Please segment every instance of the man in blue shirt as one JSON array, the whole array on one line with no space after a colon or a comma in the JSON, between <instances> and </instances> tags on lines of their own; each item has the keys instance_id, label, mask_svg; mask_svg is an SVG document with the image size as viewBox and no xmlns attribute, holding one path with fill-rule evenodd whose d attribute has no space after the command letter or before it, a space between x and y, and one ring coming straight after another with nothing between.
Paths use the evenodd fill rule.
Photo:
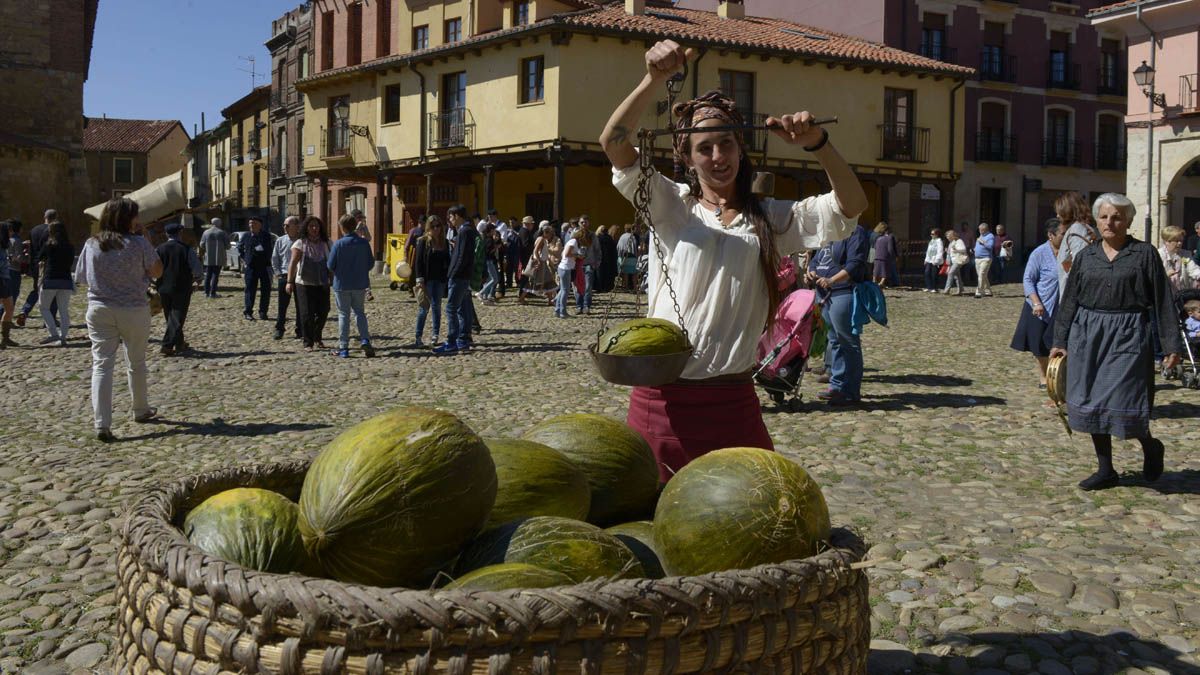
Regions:
<instances>
[{"instance_id":1,"label":"man in blue shirt","mask_svg":"<svg viewBox=\"0 0 1200 675\"><path fill-rule=\"evenodd\" d=\"M375 262L369 242L356 233L357 221L353 215L346 215L339 219L339 226L342 236L333 245L328 258L327 265L333 277L333 289L339 316L339 347L332 353L341 358L349 358L350 313L354 313L362 349L368 358L376 354L371 344L365 308L366 294L370 284L369 273Z\"/></svg>"},{"instance_id":2,"label":"man in blue shirt","mask_svg":"<svg viewBox=\"0 0 1200 675\"><path fill-rule=\"evenodd\" d=\"M828 244L814 254L805 277L806 284L816 289L823 303L822 312L828 326L827 351L830 367L829 389L817 396L834 406L855 404L860 400L863 371L863 359L860 335L854 333L852 323L855 284L868 279L867 259L870 240L867 231L860 225L845 239Z\"/></svg>"},{"instance_id":3,"label":"man in blue shirt","mask_svg":"<svg viewBox=\"0 0 1200 675\"><path fill-rule=\"evenodd\" d=\"M979 236L974 245L975 266L978 278L977 287L975 298L988 297L993 296L989 274L992 263L995 240L994 236L990 232L989 224L981 223L978 228Z\"/></svg>"}]
</instances>

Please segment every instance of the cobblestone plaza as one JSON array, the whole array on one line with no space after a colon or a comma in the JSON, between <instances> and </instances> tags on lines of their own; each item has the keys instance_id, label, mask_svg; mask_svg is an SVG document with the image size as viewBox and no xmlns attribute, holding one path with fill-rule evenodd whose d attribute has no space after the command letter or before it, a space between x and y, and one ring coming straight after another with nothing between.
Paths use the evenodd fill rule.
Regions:
<instances>
[{"instance_id":1,"label":"cobblestone plaza","mask_svg":"<svg viewBox=\"0 0 1200 675\"><path fill-rule=\"evenodd\" d=\"M1134 442L1118 442L1114 453L1123 484L1111 490L1084 494L1074 484L1093 470L1094 457L1087 437L1068 437L1037 385L1031 358L1007 348L1022 303L1018 285L1008 285L986 300L888 291L892 327L868 326L864 340L867 370L862 408L829 408L815 401L815 377L804 384L805 404L799 412L763 411L777 448L807 467L824 487L834 524L856 528L871 545L872 672L1026 673L1200 673L1200 394L1160 382L1153 431L1167 443L1167 471L1156 484L1141 481L1141 453ZM380 357L343 360L320 353L305 354L295 340L272 341L273 322L242 320L240 290L230 287L215 301L196 293L186 331L194 352L188 357L150 357L150 392L161 418L146 426L131 423L123 377L116 380L116 444L94 441L89 397L90 355L82 324L85 294L77 292L72 308L76 323L69 346L29 347L45 334L36 318L13 335L23 347L0 352L0 395L9 410L0 429L0 673L108 673L115 630L115 552L123 507L158 482L221 467L311 456L343 428L396 405L421 404L452 410L483 436L515 436L537 421L557 413L586 411L624 418L628 390L599 381L584 350L601 324L600 314L557 320L545 305L479 307L484 328L472 353L440 358L405 346L412 342L416 302L378 283L368 310ZM619 296L614 312L625 318L635 313L629 296ZM327 345L336 342L336 320L325 331ZM155 318L154 338L162 335L162 318Z\"/></svg>"}]
</instances>

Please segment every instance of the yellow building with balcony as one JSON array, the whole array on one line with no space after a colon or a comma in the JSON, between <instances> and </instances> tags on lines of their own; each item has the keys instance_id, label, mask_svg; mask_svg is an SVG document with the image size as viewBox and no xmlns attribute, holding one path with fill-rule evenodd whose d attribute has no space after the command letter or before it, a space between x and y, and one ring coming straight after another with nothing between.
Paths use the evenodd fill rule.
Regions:
<instances>
[{"instance_id":1,"label":"yellow building with balcony","mask_svg":"<svg viewBox=\"0 0 1200 675\"><path fill-rule=\"evenodd\" d=\"M229 127L228 176L226 186L231 208L227 228L231 231L248 230L248 218L259 217L268 228L277 225L278 216L270 209L268 189L268 168L270 137L268 130L269 84L259 87L224 109L222 113Z\"/></svg>"},{"instance_id":2,"label":"yellow building with balcony","mask_svg":"<svg viewBox=\"0 0 1200 675\"><path fill-rule=\"evenodd\" d=\"M587 213L597 225L632 221L632 207L611 187L610 168L597 139L610 113L644 75L644 51L657 40L669 38L700 50L680 97L688 98L715 88L730 93L750 120L802 110L840 119L829 129L833 141L862 178L872 202L864 224L896 214L909 221L892 223L901 238L924 238L924 226L949 224L955 182L962 167L963 82L973 71L876 44L785 21L741 15L742 4L724 1L717 12L677 9L637 0L605 5L577 0L434 1L410 12L408 3L376 2L375 19L386 18L388 39L381 38L379 24L364 26L361 5L318 1L318 62L330 65L297 85L305 94L306 172L315 179L315 206L328 222L355 206L364 207L379 233L407 228L420 216L461 202L476 213L495 207L503 217L565 218ZM815 161L799 148L757 135L750 139L754 162L776 174L775 196L792 199L821 190L825 178ZM660 137L654 153L662 171L671 173L670 141ZM641 121L646 128L666 127L665 101ZM362 59L363 45L373 43L375 59Z\"/></svg>"}]
</instances>

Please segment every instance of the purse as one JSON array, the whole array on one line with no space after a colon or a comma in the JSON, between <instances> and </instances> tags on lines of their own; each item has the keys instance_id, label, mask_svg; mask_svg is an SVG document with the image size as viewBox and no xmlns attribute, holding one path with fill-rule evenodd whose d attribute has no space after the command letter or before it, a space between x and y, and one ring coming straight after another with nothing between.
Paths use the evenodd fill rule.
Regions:
<instances>
[{"instance_id":1,"label":"purse","mask_svg":"<svg viewBox=\"0 0 1200 675\"><path fill-rule=\"evenodd\" d=\"M427 292L423 284L415 289L415 293L416 299L420 307L424 309L428 309L432 306Z\"/></svg>"},{"instance_id":2,"label":"purse","mask_svg":"<svg viewBox=\"0 0 1200 675\"><path fill-rule=\"evenodd\" d=\"M948 274L949 266L948 262L943 262L938 272L938 276L944 276Z\"/></svg>"}]
</instances>

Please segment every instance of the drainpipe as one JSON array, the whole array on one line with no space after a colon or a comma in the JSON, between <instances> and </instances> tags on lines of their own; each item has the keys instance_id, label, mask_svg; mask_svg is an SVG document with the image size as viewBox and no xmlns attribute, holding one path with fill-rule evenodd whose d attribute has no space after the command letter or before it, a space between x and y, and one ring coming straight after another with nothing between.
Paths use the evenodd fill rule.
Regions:
<instances>
[{"instance_id":1,"label":"drainpipe","mask_svg":"<svg viewBox=\"0 0 1200 675\"><path fill-rule=\"evenodd\" d=\"M950 90L949 103L949 133L948 137L949 143L949 153L948 160L949 172L952 176L954 172L956 129L956 92L965 86L965 79L960 81L957 85ZM952 227L953 214L949 214L951 217L943 222L950 222ZM943 218L947 215L943 213Z\"/></svg>"},{"instance_id":2,"label":"drainpipe","mask_svg":"<svg viewBox=\"0 0 1200 675\"><path fill-rule=\"evenodd\" d=\"M427 119L426 82L424 74L418 70L415 63L410 63L408 67L418 76L420 85L420 116L419 131L420 135L419 144L419 152L422 160L426 159L426 129Z\"/></svg>"},{"instance_id":3,"label":"drainpipe","mask_svg":"<svg viewBox=\"0 0 1200 675\"><path fill-rule=\"evenodd\" d=\"M700 69L699 66L701 61L707 52L707 48L701 48L698 55L695 60L691 65L692 73L692 98L694 99L699 97L698 86L698 81ZM672 111L668 111L668 115L670 115Z\"/></svg>"},{"instance_id":4,"label":"drainpipe","mask_svg":"<svg viewBox=\"0 0 1200 675\"><path fill-rule=\"evenodd\" d=\"M1149 97L1149 109L1152 116L1147 125L1147 182L1146 191L1147 207L1144 225L1144 241L1150 242L1152 234L1152 213L1154 209L1153 190L1154 125L1152 117L1154 109L1154 87L1151 83ZM1150 45L1150 69L1155 69L1157 36L1153 30L1142 18L1142 2L1138 2L1136 9L1136 19L1149 34L1151 38Z\"/></svg>"}]
</instances>

